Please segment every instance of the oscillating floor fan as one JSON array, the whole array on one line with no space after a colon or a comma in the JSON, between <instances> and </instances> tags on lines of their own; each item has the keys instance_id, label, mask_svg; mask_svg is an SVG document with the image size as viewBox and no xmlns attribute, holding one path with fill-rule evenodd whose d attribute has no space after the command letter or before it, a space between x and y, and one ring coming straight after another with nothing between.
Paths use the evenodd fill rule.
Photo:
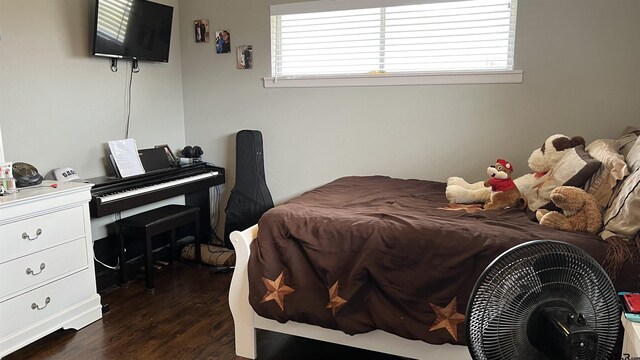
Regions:
<instances>
[{"instance_id":1,"label":"oscillating floor fan","mask_svg":"<svg viewBox=\"0 0 640 360\"><path fill-rule=\"evenodd\" d=\"M597 360L608 359L615 345L620 321L620 310L615 290L610 280L600 265L584 251L573 245L558 241L540 240L519 245L507 251L491 263L479 278L472 293L467 310L466 332L469 350L473 359L500 360L504 359Z\"/></svg>"}]
</instances>

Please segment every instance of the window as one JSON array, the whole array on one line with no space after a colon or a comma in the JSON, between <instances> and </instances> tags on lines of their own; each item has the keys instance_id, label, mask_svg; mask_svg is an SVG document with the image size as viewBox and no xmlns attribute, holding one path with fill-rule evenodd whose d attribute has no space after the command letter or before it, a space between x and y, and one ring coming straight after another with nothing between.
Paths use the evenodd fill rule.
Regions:
<instances>
[{"instance_id":1,"label":"window","mask_svg":"<svg viewBox=\"0 0 640 360\"><path fill-rule=\"evenodd\" d=\"M271 44L272 78L265 79L265 87L283 80L337 80L348 85L344 79L394 77L406 80L412 77L430 76L446 76L465 75L479 77L492 74L511 78L517 81L489 81L497 82L521 82L523 72L513 72L515 39L516 0L468 0L464 1L434 0L325 0L271 6Z\"/></svg>"}]
</instances>

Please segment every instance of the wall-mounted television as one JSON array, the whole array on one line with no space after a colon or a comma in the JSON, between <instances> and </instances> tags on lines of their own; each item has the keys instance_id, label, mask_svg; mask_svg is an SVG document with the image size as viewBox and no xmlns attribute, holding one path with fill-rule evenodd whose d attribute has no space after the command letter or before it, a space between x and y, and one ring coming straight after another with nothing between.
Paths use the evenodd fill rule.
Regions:
<instances>
[{"instance_id":1,"label":"wall-mounted television","mask_svg":"<svg viewBox=\"0 0 640 360\"><path fill-rule=\"evenodd\" d=\"M94 29L93 55L114 58L119 58L161 62L168 62L172 25L173 7L145 0L96 0L96 5Z\"/></svg>"}]
</instances>

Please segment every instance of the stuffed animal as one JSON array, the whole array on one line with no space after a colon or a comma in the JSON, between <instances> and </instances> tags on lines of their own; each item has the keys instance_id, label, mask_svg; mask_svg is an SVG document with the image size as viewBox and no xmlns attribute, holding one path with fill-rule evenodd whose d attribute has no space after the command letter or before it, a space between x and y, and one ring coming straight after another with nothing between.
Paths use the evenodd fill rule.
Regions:
<instances>
[{"instance_id":1,"label":"stuffed animal","mask_svg":"<svg viewBox=\"0 0 640 360\"><path fill-rule=\"evenodd\" d=\"M557 163L563 157L567 150L580 145L585 145L584 138L577 136L570 138L567 136L559 134L555 134L546 139L541 147L533 151L528 160L528 165L533 172L513 179L520 192L523 194L529 189ZM447 186L445 194L450 203L468 204L471 203L485 203L490 199L491 190L485 187L483 180L472 184L459 177L450 177L447 181Z\"/></svg>"},{"instance_id":2,"label":"stuffed animal","mask_svg":"<svg viewBox=\"0 0 640 360\"><path fill-rule=\"evenodd\" d=\"M539 209L536 214L540 224L546 226L557 229L568 231L578 231L591 233L593 234L598 233L602 226L602 215L596 202L594 197L582 189L571 186L560 186L551 191L551 201L564 213Z\"/></svg>"},{"instance_id":3,"label":"stuffed animal","mask_svg":"<svg viewBox=\"0 0 640 360\"><path fill-rule=\"evenodd\" d=\"M520 192L511 177L513 170L513 166L508 162L502 159L497 159L496 164L487 168L487 174L491 177L484 182L484 187L489 187L491 191L489 200L485 203L484 208L486 210L503 209L515 206L520 202L521 196Z\"/></svg>"}]
</instances>

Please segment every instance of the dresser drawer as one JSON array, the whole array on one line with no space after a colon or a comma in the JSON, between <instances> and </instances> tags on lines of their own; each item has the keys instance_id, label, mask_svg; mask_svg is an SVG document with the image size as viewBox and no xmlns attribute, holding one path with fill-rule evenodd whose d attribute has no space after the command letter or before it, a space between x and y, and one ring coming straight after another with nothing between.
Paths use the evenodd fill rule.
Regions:
<instances>
[{"instance_id":1,"label":"dresser drawer","mask_svg":"<svg viewBox=\"0 0 640 360\"><path fill-rule=\"evenodd\" d=\"M0 303L0 339L5 337L21 329L38 325L38 323L59 312L67 310L82 301L86 300L95 295L95 287L86 286L94 281L91 278L91 272L87 270L83 270L79 272L63 278L21 295L10 299Z\"/></svg>"},{"instance_id":2,"label":"dresser drawer","mask_svg":"<svg viewBox=\"0 0 640 360\"><path fill-rule=\"evenodd\" d=\"M0 299L19 291L25 289L44 283L62 275L87 266L86 238L82 237L72 241L56 246L52 248L0 264Z\"/></svg>"},{"instance_id":3,"label":"dresser drawer","mask_svg":"<svg viewBox=\"0 0 640 360\"><path fill-rule=\"evenodd\" d=\"M0 264L17 257L25 255L51 247L71 239L80 237L85 235L84 220L84 213L82 205L75 207L0 226Z\"/></svg>"}]
</instances>

